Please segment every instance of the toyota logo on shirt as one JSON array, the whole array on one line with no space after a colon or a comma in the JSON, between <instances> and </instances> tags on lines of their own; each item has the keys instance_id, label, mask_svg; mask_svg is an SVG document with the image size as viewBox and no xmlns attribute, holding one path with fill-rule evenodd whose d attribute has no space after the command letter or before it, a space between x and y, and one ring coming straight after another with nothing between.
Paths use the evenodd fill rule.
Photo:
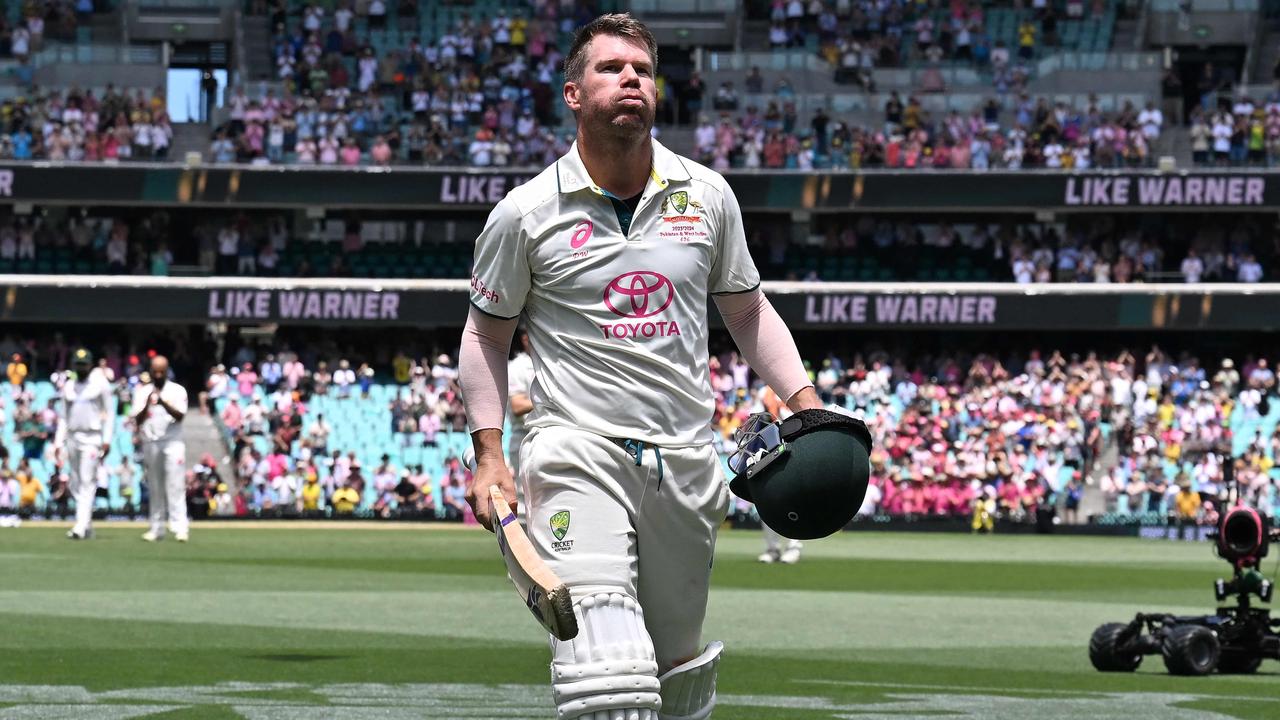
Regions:
<instances>
[{"instance_id":1,"label":"toyota logo on shirt","mask_svg":"<svg viewBox=\"0 0 1280 720\"><path fill-rule=\"evenodd\" d=\"M604 302L610 311L621 317L638 319L650 317L662 312L670 305L674 298L674 288L670 280L663 275L656 272L643 270L629 272L618 276L607 285L603 295Z\"/></svg>"}]
</instances>

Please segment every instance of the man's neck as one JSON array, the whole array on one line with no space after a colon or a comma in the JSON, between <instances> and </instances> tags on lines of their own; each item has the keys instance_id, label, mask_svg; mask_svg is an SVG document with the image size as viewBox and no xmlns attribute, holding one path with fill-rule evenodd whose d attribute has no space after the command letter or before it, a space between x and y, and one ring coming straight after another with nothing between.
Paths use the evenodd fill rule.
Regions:
<instances>
[{"instance_id":1,"label":"man's neck","mask_svg":"<svg viewBox=\"0 0 1280 720\"><path fill-rule=\"evenodd\" d=\"M650 175L652 164L652 143L647 135L636 143L611 142L607 140L588 141L580 130L577 139L577 149L582 162L591 180L598 186L623 199L634 197L643 191Z\"/></svg>"}]
</instances>

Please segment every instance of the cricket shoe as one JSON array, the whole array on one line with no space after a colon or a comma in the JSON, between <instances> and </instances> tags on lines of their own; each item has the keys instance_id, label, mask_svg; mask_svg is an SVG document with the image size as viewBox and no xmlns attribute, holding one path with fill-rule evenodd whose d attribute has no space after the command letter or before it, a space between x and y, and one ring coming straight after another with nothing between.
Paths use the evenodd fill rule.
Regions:
<instances>
[{"instance_id":1,"label":"cricket shoe","mask_svg":"<svg viewBox=\"0 0 1280 720\"><path fill-rule=\"evenodd\" d=\"M164 536L154 531L149 530L142 535L141 538L144 542L152 543L160 541Z\"/></svg>"},{"instance_id":2,"label":"cricket shoe","mask_svg":"<svg viewBox=\"0 0 1280 720\"><path fill-rule=\"evenodd\" d=\"M73 528L67 532L66 536L68 539L80 541L92 539L94 535L92 528L86 528L82 529L78 528Z\"/></svg>"},{"instance_id":3,"label":"cricket shoe","mask_svg":"<svg viewBox=\"0 0 1280 720\"><path fill-rule=\"evenodd\" d=\"M175 540L180 543L185 543L189 542L189 533L185 532L176 532L175 535Z\"/></svg>"},{"instance_id":4,"label":"cricket shoe","mask_svg":"<svg viewBox=\"0 0 1280 720\"><path fill-rule=\"evenodd\" d=\"M787 548L779 557L780 562L787 564L796 564L800 558L801 547L798 544Z\"/></svg>"},{"instance_id":5,"label":"cricket shoe","mask_svg":"<svg viewBox=\"0 0 1280 720\"><path fill-rule=\"evenodd\" d=\"M780 552L776 549L769 549L756 558L760 563L771 564L780 560Z\"/></svg>"}]
</instances>

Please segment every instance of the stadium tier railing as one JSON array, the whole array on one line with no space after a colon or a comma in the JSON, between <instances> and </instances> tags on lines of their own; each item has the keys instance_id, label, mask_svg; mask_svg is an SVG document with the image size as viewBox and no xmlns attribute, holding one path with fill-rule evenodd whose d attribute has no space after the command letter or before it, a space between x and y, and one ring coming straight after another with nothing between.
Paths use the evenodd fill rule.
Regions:
<instances>
[{"instance_id":1,"label":"stadium tier railing","mask_svg":"<svg viewBox=\"0 0 1280 720\"><path fill-rule=\"evenodd\" d=\"M1156 12L1182 12L1186 10L1193 12L1247 12L1260 10L1260 0L1152 0L1149 7Z\"/></svg>"},{"instance_id":2,"label":"stadium tier railing","mask_svg":"<svg viewBox=\"0 0 1280 720\"><path fill-rule=\"evenodd\" d=\"M667 14L693 14L730 13L736 11L738 6L737 0L631 0L630 7L631 12L641 15L662 13Z\"/></svg>"},{"instance_id":3,"label":"stadium tier railing","mask_svg":"<svg viewBox=\"0 0 1280 720\"><path fill-rule=\"evenodd\" d=\"M68 44L53 43L33 55L33 65L40 66L64 63L93 64L123 64L156 65L162 61L162 51L159 45Z\"/></svg>"},{"instance_id":4,"label":"stadium tier railing","mask_svg":"<svg viewBox=\"0 0 1280 720\"><path fill-rule=\"evenodd\" d=\"M887 91L873 94L859 93L799 93L787 96L768 93L739 95L739 111L751 106L763 111L771 103L794 103L797 111L802 115L814 113L820 109L834 113L844 113L881 110L891 97ZM1051 102L1063 102L1069 107L1086 107L1093 101L1104 113L1122 109L1127 101L1138 109L1151 97L1143 93L1037 93L1035 97L1044 97ZM955 92L924 94L915 94L923 109L932 112L959 112L967 114L979 108L996 94L995 92Z\"/></svg>"}]
</instances>

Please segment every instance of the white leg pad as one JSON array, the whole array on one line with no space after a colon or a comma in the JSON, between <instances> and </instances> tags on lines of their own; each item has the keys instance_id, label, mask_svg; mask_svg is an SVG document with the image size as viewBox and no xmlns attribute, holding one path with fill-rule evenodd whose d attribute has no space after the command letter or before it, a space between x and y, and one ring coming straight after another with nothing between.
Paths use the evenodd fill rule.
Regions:
<instances>
[{"instance_id":1,"label":"white leg pad","mask_svg":"<svg viewBox=\"0 0 1280 720\"><path fill-rule=\"evenodd\" d=\"M705 720L710 717L716 702L716 681L718 665L723 648L723 642L710 642L699 656L668 671L660 677L662 705L658 720Z\"/></svg>"},{"instance_id":2,"label":"white leg pad","mask_svg":"<svg viewBox=\"0 0 1280 720\"><path fill-rule=\"evenodd\" d=\"M569 641L552 640L552 687L558 720L656 720L662 700L653 645L644 623L643 613L636 599L620 592L601 591L581 597L574 604L579 626L579 636Z\"/></svg>"}]
</instances>

